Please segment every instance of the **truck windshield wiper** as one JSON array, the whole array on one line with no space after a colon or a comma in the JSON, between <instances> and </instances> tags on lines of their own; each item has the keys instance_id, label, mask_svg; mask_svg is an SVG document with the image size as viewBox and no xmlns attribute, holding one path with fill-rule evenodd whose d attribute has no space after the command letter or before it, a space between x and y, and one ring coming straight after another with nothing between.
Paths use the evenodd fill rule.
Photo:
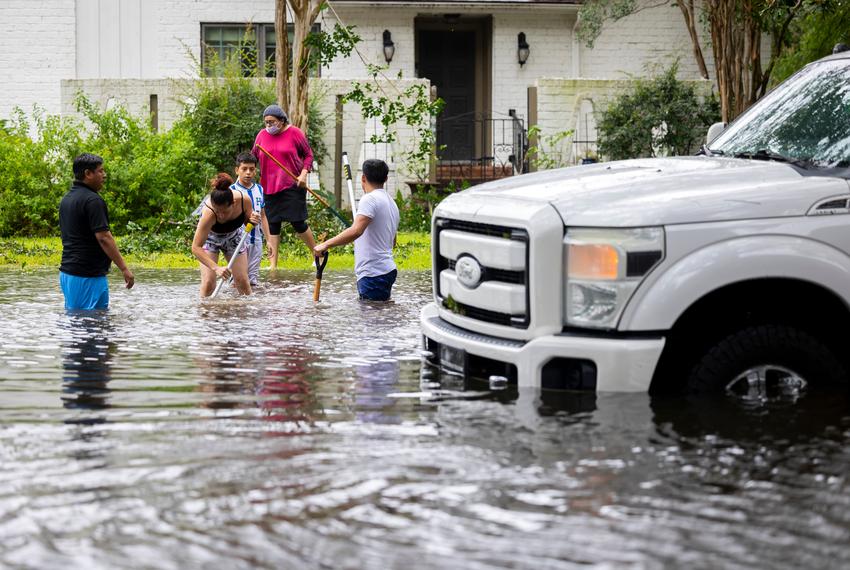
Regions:
<instances>
[{"instance_id":1,"label":"truck windshield wiper","mask_svg":"<svg viewBox=\"0 0 850 570\"><path fill-rule=\"evenodd\" d=\"M715 156L721 156L725 154L724 151L710 149L707 144L702 144L699 151L696 155Z\"/></svg>"},{"instance_id":2,"label":"truck windshield wiper","mask_svg":"<svg viewBox=\"0 0 850 570\"><path fill-rule=\"evenodd\" d=\"M812 167L812 162L809 160L790 157L764 149L760 149L754 152L740 152L733 155L736 158L773 161L787 163L806 169Z\"/></svg>"}]
</instances>

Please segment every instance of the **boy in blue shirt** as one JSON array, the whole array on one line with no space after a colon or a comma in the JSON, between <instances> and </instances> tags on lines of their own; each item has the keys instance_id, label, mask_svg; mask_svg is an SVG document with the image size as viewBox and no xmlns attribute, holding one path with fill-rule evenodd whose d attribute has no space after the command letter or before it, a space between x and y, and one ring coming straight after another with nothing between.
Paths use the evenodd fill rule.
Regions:
<instances>
[{"instance_id":1,"label":"boy in blue shirt","mask_svg":"<svg viewBox=\"0 0 850 570\"><path fill-rule=\"evenodd\" d=\"M230 188L247 194L251 199L254 211L261 215L261 227L252 229L248 241L248 270L249 280L252 287L257 286L260 266L263 254L263 235L269 235L268 223L264 207L263 188L259 183L254 182L258 161L257 157L249 152L242 152L236 158L236 165L235 172L237 179Z\"/></svg>"}]
</instances>

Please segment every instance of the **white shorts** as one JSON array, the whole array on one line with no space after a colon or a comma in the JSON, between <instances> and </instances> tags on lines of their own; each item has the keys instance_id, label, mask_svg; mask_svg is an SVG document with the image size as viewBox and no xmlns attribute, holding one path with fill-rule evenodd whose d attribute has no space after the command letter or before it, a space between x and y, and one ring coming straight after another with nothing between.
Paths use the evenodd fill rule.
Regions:
<instances>
[{"instance_id":1,"label":"white shorts","mask_svg":"<svg viewBox=\"0 0 850 570\"><path fill-rule=\"evenodd\" d=\"M230 259L238 246L244 232L244 228L238 228L226 234L210 232L204 245L202 248L215 256L220 252L224 253L226 258ZM247 239L241 249L235 253L239 254L244 253L247 249Z\"/></svg>"},{"instance_id":2,"label":"white shorts","mask_svg":"<svg viewBox=\"0 0 850 570\"><path fill-rule=\"evenodd\" d=\"M250 284L255 287L258 283L260 265L263 257L263 241L261 235L257 235L253 244L248 244L248 273ZM249 237L246 243L250 242L250 238Z\"/></svg>"}]
</instances>

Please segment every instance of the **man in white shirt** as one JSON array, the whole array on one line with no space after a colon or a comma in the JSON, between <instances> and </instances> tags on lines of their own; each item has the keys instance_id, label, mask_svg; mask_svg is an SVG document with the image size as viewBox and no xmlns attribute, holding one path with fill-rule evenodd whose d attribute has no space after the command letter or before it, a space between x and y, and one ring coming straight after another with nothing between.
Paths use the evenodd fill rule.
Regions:
<instances>
[{"instance_id":1,"label":"man in white shirt","mask_svg":"<svg viewBox=\"0 0 850 570\"><path fill-rule=\"evenodd\" d=\"M358 290L361 299L379 301L386 301L390 299L392 287L398 274L392 253L395 244L399 221L399 210L394 201L383 188L388 176L388 166L383 160L371 159L363 162L361 182L364 194L359 203L353 225L339 234L324 242L315 246L314 251L316 256L322 256L329 247L345 245L354 241L355 268Z\"/></svg>"}]
</instances>

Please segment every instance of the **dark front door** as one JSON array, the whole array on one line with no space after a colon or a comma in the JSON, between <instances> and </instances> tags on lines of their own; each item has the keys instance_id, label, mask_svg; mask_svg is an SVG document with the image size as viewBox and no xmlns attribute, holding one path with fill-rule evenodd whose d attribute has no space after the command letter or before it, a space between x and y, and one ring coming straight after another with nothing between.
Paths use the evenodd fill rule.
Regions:
<instances>
[{"instance_id":1,"label":"dark front door","mask_svg":"<svg viewBox=\"0 0 850 570\"><path fill-rule=\"evenodd\" d=\"M443 160L467 160L474 157L475 79L475 31L421 30L419 34L419 76L428 78L437 89L437 95L445 101L445 106L437 127L437 143L439 156Z\"/></svg>"}]
</instances>

